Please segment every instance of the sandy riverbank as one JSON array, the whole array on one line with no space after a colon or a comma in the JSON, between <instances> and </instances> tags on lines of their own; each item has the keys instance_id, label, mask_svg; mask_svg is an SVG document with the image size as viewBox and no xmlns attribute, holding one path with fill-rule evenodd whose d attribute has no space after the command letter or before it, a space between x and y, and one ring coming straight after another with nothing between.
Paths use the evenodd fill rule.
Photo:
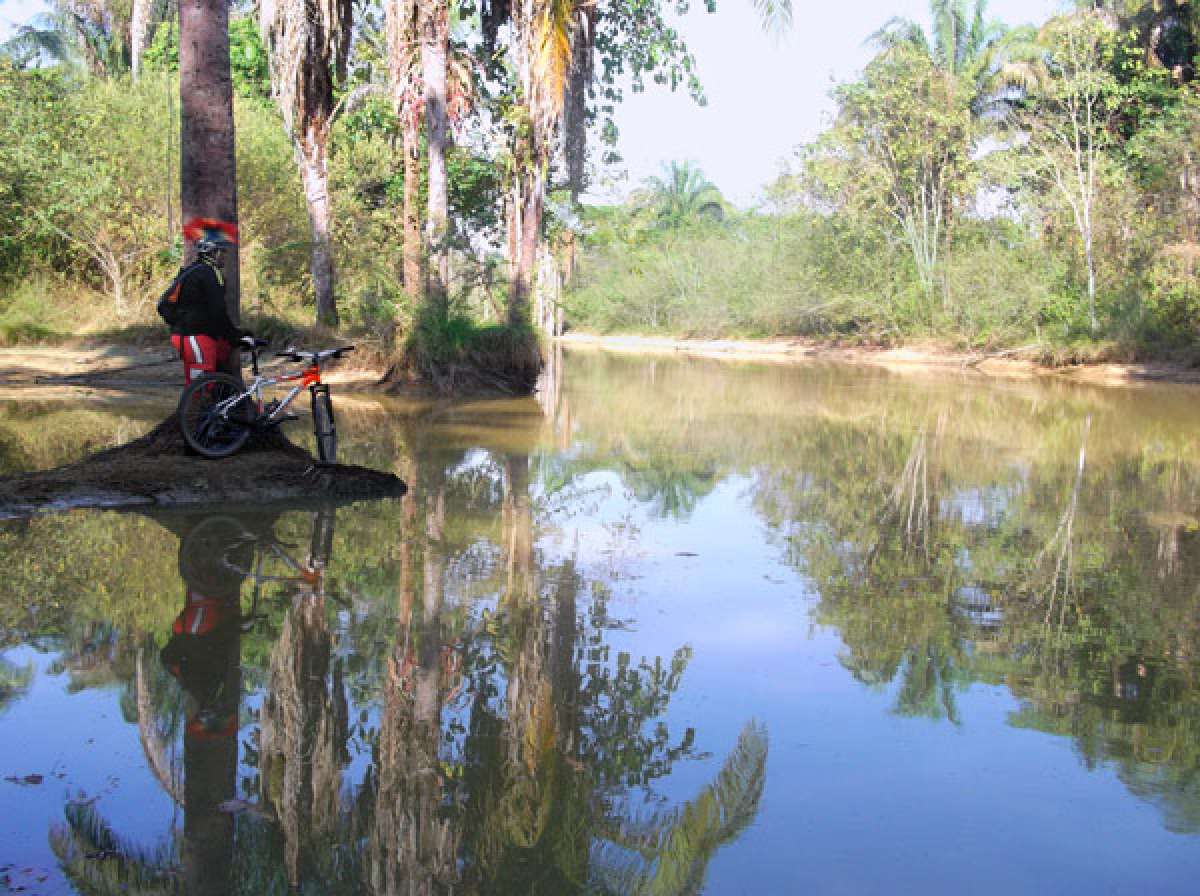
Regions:
<instances>
[{"instance_id":1,"label":"sandy riverbank","mask_svg":"<svg viewBox=\"0 0 1200 896\"><path fill-rule=\"evenodd\" d=\"M1051 367L1029 359L955 351L935 344L915 344L892 348L832 345L808 340L698 340L640 336L569 333L557 341L570 349L599 350L639 354L664 354L720 359L733 362L809 363L830 362L877 366L900 370L935 370L972 375L1015 378L1043 378L1106 385L1134 385L1146 383L1200 384L1200 368L1168 363L1094 363ZM122 345L84 347L34 347L0 348L0 394L13 389L28 398L36 390L69 388L113 390L163 387L179 389L183 384L182 367L171 353L162 349ZM347 390L372 390L386 371L377 366L354 365L353 358L322 373L326 381ZM266 357L263 371L281 370L292 365Z\"/></svg>"},{"instance_id":2,"label":"sandy riverbank","mask_svg":"<svg viewBox=\"0 0 1200 896\"><path fill-rule=\"evenodd\" d=\"M643 354L668 354L738 361L785 363L835 362L903 369L937 369L964 374L1014 378L1045 378L1105 385L1131 385L1150 383L1200 384L1200 369L1167 363L1098 363L1052 367L1028 359L954 351L932 344L916 344L894 348L840 346L805 340L696 340L638 336L571 333L559 338L566 347Z\"/></svg>"},{"instance_id":3,"label":"sandy riverbank","mask_svg":"<svg viewBox=\"0 0 1200 896\"><path fill-rule=\"evenodd\" d=\"M87 347L36 347L0 348L0 392L9 389L80 387L108 389L165 387L179 389L184 385L182 365L172 352L158 348L149 348L127 345L108 345ZM347 388L368 388L378 383L383 371L372 366L355 366L352 360L322 369L325 382ZM266 355L261 359L264 372L282 371L297 368L295 364Z\"/></svg>"}]
</instances>

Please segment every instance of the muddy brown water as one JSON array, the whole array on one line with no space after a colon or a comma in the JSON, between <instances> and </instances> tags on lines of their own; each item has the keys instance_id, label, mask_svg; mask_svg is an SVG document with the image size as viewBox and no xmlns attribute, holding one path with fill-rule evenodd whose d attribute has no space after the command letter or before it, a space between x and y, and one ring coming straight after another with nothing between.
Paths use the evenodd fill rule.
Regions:
<instances>
[{"instance_id":1,"label":"muddy brown water","mask_svg":"<svg viewBox=\"0 0 1200 896\"><path fill-rule=\"evenodd\" d=\"M170 513L74 511L0 525L0 884L29 893L680 893L1111 892L1192 893L1200 876L1200 420L1194 388L1111 390L818 365L781 366L572 354L536 400L446 402L344 401L338 423L346 460L397 473L411 485L408 496L345 506L220 508ZM169 393L106 402L10 401L0 404L1 472L51 468L148 431L172 404Z\"/></svg>"}]
</instances>

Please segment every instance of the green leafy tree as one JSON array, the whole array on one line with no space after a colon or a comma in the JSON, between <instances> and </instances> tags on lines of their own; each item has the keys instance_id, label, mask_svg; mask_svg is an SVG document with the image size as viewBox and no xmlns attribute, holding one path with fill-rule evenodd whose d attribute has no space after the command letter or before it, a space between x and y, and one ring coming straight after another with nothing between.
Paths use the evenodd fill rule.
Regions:
<instances>
[{"instance_id":1,"label":"green leafy tree","mask_svg":"<svg viewBox=\"0 0 1200 896\"><path fill-rule=\"evenodd\" d=\"M866 215L872 220L890 222L906 243L927 304L926 319L931 319L946 242L947 210L971 189L973 137L971 122L972 91L959 79L940 70L929 54L909 43L900 43L883 51L868 65L861 80L837 87L833 94L839 110L834 125L811 149L806 162L816 198L842 215ZM948 301L943 291L943 310Z\"/></svg>"}]
</instances>

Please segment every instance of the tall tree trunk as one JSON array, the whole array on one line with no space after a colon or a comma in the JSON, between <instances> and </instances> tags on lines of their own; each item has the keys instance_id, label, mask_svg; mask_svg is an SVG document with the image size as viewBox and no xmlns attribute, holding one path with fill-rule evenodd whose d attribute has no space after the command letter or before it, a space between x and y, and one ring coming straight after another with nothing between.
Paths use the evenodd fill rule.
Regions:
<instances>
[{"instance_id":1,"label":"tall tree trunk","mask_svg":"<svg viewBox=\"0 0 1200 896\"><path fill-rule=\"evenodd\" d=\"M419 300L424 296L425 288L423 269L423 252L420 222L419 195L420 175L419 122L412 126L405 125L403 135L404 167L403 202L403 273L405 290L412 299Z\"/></svg>"},{"instance_id":2,"label":"tall tree trunk","mask_svg":"<svg viewBox=\"0 0 1200 896\"><path fill-rule=\"evenodd\" d=\"M428 309L437 320L444 320L448 314L448 255L446 242L448 231L448 195L446 165L448 121L447 97L448 27L448 8L445 0L421 0L418 26L424 89L428 160L428 194L426 223L429 251L429 286Z\"/></svg>"},{"instance_id":3,"label":"tall tree trunk","mask_svg":"<svg viewBox=\"0 0 1200 896\"><path fill-rule=\"evenodd\" d=\"M132 5L130 25L130 63L133 82L137 82L140 75L141 57L145 48L150 16L150 0L132 0Z\"/></svg>"},{"instance_id":4,"label":"tall tree trunk","mask_svg":"<svg viewBox=\"0 0 1200 896\"><path fill-rule=\"evenodd\" d=\"M424 297L426 288L423 267L423 249L420 222L419 196L420 178L420 134L422 123L424 89L420 73L420 44L417 38L420 8L418 0L385 0L389 84L393 105L401 126L404 168L402 223L403 231L402 266L405 291L413 302L414 309Z\"/></svg>"},{"instance_id":5,"label":"tall tree trunk","mask_svg":"<svg viewBox=\"0 0 1200 896\"><path fill-rule=\"evenodd\" d=\"M198 217L209 217L237 224L237 209L233 101L229 56L228 3L224 0L180 0L181 186L181 205L183 221ZM240 283L238 254L236 250L227 253L224 268L227 305L231 319L236 323L240 317ZM240 354L235 347L222 369L238 377L241 373Z\"/></svg>"},{"instance_id":6,"label":"tall tree trunk","mask_svg":"<svg viewBox=\"0 0 1200 896\"><path fill-rule=\"evenodd\" d=\"M335 328L339 322L334 291L334 271L330 231L331 213L328 183L327 148L327 133L320 133L315 126L297 143L297 154L299 158L311 233L311 270L314 287L318 323Z\"/></svg>"},{"instance_id":7,"label":"tall tree trunk","mask_svg":"<svg viewBox=\"0 0 1200 896\"><path fill-rule=\"evenodd\" d=\"M508 322L510 326L520 326L529 321L531 289L541 231L544 197L544 182L539 169L517 177L521 183L519 243L517 260L510 292L510 300L508 310Z\"/></svg>"}]
</instances>

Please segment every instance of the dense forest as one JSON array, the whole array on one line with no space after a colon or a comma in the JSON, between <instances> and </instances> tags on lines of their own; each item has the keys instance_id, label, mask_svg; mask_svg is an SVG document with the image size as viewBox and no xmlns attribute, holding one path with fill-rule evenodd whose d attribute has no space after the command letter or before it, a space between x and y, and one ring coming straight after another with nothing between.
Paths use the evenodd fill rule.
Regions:
<instances>
[{"instance_id":1,"label":"dense forest","mask_svg":"<svg viewBox=\"0 0 1200 896\"><path fill-rule=\"evenodd\" d=\"M233 6L228 34L235 103L242 312L266 336L333 328L391 351L408 344L420 368L466 354L485 362L497 352L530 351L534 334L574 329L704 336L806 336L874 343L930 338L952 345L1021 348L1063 356L1194 356L1197 237L1200 204L1193 148L1200 121L1194 66L1200 22L1190 2L1145 0L1084 3L1039 25L1008 27L991 20L984 0L932 0L929 26L900 18L881 24L868 41L874 55L857 78L834 87L835 115L820 137L799 149L752 210L734 208L693 163L671 161L619 206L588 205L590 181L619 160L615 111L625 92L656 82L704 100L696 62L677 27L687 2L368 0L278 0ZM169 0L58 0L0 48L0 342L50 341L84 333L118 337L158 332L152 302L181 262L179 11ZM743 8L773 31L789 26L791 4L756 0Z\"/></svg>"}]
</instances>

